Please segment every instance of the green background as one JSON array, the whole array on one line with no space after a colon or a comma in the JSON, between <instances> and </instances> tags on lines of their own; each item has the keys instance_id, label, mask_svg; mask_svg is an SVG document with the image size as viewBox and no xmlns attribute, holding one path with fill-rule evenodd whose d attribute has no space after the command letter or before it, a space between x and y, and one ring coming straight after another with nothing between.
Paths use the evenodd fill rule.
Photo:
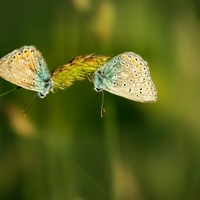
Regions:
<instances>
[{"instance_id":1,"label":"green background","mask_svg":"<svg viewBox=\"0 0 200 200\"><path fill-rule=\"evenodd\" d=\"M156 103L150 104L137 103L105 92L105 102L106 112L103 118L100 117L101 95L93 90L93 83L87 81L77 82L65 91L61 90L47 95L44 99L37 99L33 103L25 119L20 111L30 100L35 93L24 89L16 91L0 98L0 200L63 200L189 200L200 200L200 55L200 3L196 0L185 1L179 0L117 0L105 0L99 1L85 0L61 1L63 0L5 1L0 1L0 57L24 45L34 45L41 51L48 65L50 71L56 67L67 63L74 57L80 54L84 55L94 53L108 55L115 55L128 51L132 51L140 55L148 61L152 77L158 92L158 99ZM0 93L6 92L16 86L0 78Z\"/></svg>"}]
</instances>

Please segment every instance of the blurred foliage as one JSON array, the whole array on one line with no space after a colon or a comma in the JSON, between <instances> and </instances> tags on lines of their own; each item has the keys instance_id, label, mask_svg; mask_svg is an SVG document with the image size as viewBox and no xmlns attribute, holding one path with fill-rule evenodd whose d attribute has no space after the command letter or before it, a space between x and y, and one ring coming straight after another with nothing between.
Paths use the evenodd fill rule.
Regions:
<instances>
[{"instance_id":1,"label":"blurred foliage","mask_svg":"<svg viewBox=\"0 0 200 200\"><path fill-rule=\"evenodd\" d=\"M144 104L130 101L105 92L105 102L106 112L103 119L100 115L101 95L93 91L93 84L86 80L74 84L65 91L58 91L34 102L27 116L24 118L20 111L34 94L30 91L21 89L0 98L0 199L5 200L18 199L22 200L37 199L60 200L64 199L71 200L152 200L200 200L200 192L200 92L198 88L200 81L200 3L196 0L187 1L173 0L135 0L114 0L75 0L67 1L59 0L29 1L21 0L17 1L1 1L1 15L0 53L1 57L15 49L25 45L34 45L42 52L50 70L67 63L78 54L87 55L94 52L100 55L115 55L127 51L132 51L142 56L149 64L152 78L157 88L158 94L158 101L153 104ZM3 93L15 86L0 78L0 92Z\"/></svg>"}]
</instances>

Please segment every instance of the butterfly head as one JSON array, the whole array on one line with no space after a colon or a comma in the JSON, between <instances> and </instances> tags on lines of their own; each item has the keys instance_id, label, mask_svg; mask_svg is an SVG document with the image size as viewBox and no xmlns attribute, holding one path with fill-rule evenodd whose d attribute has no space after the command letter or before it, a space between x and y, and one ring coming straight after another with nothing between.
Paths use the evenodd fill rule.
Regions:
<instances>
[{"instance_id":1,"label":"butterfly head","mask_svg":"<svg viewBox=\"0 0 200 200\"><path fill-rule=\"evenodd\" d=\"M94 88L95 91L100 92L103 90L101 86L102 86L103 82L102 72L99 68L96 72L95 70L93 77L95 78L93 78Z\"/></svg>"}]
</instances>

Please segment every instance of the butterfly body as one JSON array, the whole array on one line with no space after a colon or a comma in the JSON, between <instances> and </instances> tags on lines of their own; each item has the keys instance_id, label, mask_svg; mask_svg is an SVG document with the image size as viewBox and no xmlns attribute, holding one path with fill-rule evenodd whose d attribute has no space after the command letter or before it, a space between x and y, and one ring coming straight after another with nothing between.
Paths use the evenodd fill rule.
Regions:
<instances>
[{"instance_id":1,"label":"butterfly body","mask_svg":"<svg viewBox=\"0 0 200 200\"><path fill-rule=\"evenodd\" d=\"M94 80L93 78L94 85L94 89L99 92L105 90L116 95L121 96L128 99L140 102L155 102L157 98L157 94L156 89L150 76L149 68L146 61L145 61L138 55L132 52L126 52L115 57L106 63L97 70L94 74Z\"/></svg>"},{"instance_id":2,"label":"butterfly body","mask_svg":"<svg viewBox=\"0 0 200 200\"><path fill-rule=\"evenodd\" d=\"M40 52L33 46L24 46L19 49L15 50L7 55L0 59L0 76L6 80L23 88L30 90L37 91L40 98L44 98L49 92L53 87L53 85L50 74L47 67L46 63Z\"/></svg>"}]
</instances>

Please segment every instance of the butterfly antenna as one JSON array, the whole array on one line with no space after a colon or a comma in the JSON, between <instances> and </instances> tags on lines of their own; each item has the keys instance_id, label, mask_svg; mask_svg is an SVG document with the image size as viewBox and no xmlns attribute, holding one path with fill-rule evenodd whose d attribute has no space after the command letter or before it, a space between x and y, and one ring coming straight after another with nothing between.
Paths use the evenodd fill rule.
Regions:
<instances>
[{"instance_id":1,"label":"butterfly antenna","mask_svg":"<svg viewBox=\"0 0 200 200\"><path fill-rule=\"evenodd\" d=\"M104 96L104 91L102 91L102 97L101 110L101 117L103 117L103 113L107 112L106 111L105 106L103 105L105 105L104 101L105 103L104 99L105 101Z\"/></svg>"},{"instance_id":2,"label":"butterfly antenna","mask_svg":"<svg viewBox=\"0 0 200 200\"><path fill-rule=\"evenodd\" d=\"M2 94L0 94L0 98L1 97L14 91L18 89L23 88L19 86L15 88L6 92Z\"/></svg>"},{"instance_id":3,"label":"butterfly antenna","mask_svg":"<svg viewBox=\"0 0 200 200\"><path fill-rule=\"evenodd\" d=\"M20 112L22 112L20 113L24 112L24 115L22 116L26 117L27 114L31 107L33 102L38 96L37 92L31 99L24 107Z\"/></svg>"}]
</instances>

